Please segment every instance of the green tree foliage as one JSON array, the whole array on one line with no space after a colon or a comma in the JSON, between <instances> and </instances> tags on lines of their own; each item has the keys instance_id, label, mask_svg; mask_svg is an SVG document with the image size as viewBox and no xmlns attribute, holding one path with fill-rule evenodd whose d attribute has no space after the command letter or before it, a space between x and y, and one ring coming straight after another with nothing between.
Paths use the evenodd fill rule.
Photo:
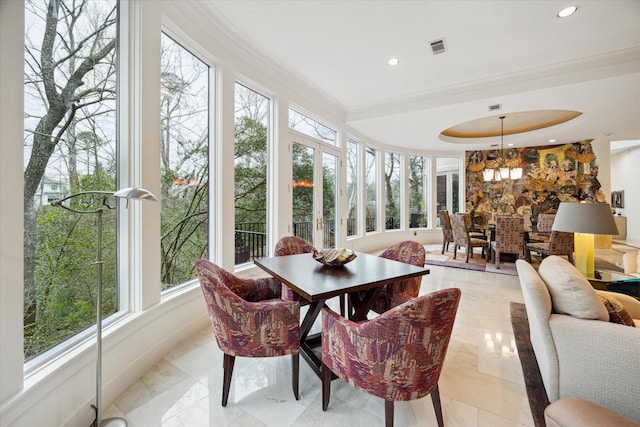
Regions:
<instances>
[{"instance_id":1,"label":"green tree foliage","mask_svg":"<svg viewBox=\"0 0 640 427\"><path fill-rule=\"evenodd\" d=\"M267 178L268 153L267 146L267 128L259 121L247 115L236 120L235 131L235 224L245 223L266 224Z\"/></svg>"}]
</instances>

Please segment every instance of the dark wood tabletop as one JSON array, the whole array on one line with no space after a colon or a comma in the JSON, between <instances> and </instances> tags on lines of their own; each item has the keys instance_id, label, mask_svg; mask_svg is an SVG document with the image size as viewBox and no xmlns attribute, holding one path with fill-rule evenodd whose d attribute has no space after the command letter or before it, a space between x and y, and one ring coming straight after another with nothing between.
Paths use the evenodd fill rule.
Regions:
<instances>
[{"instance_id":1,"label":"dark wood tabletop","mask_svg":"<svg viewBox=\"0 0 640 427\"><path fill-rule=\"evenodd\" d=\"M404 280L430 273L428 269L364 253L358 253L356 259L341 267L327 267L312 258L312 253L304 254L256 259L255 264L288 286L295 292L310 302L323 300L346 293L364 290L400 280Z\"/></svg>"}]
</instances>

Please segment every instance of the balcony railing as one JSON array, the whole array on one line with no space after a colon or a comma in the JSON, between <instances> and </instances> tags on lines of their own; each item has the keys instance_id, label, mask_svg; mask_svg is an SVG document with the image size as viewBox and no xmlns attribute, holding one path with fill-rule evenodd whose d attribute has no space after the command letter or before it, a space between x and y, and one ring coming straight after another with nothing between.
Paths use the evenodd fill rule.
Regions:
<instances>
[{"instance_id":1,"label":"balcony railing","mask_svg":"<svg viewBox=\"0 0 640 427\"><path fill-rule=\"evenodd\" d=\"M266 233L266 223L237 223L235 231L235 265L251 262L256 258L263 257L269 255L267 248ZM335 220L323 220L323 241L321 245L315 245L319 248L329 248L335 246ZM293 234L312 243L314 230L312 222L297 222L293 224ZM366 218L366 232L375 231L376 227L376 218ZM355 218L349 218L347 221L347 231L348 235L353 235L355 230ZM395 225L399 224L399 219L387 218L386 229L396 229Z\"/></svg>"}]
</instances>

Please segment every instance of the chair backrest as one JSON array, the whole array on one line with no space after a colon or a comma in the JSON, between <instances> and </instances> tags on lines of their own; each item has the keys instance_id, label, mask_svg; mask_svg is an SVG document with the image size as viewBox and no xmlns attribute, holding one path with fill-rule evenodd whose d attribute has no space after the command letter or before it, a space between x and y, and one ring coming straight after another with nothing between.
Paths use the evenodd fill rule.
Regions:
<instances>
[{"instance_id":1,"label":"chair backrest","mask_svg":"<svg viewBox=\"0 0 640 427\"><path fill-rule=\"evenodd\" d=\"M299 254L306 253L312 253L316 251L316 249L312 244L301 238L296 236L284 236L278 241L274 250L274 256L282 256Z\"/></svg>"},{"instance_id":2,"label":"chair backrest","mask_svg":"<svg viewBox=\"0 0 640 427\"><path fill-rule=\"evenodd\" d=\"M354 324L335 314L323 316L323 341L325 336L333 342L340 343L326 354L323 347L323 360L332 371L358 388L387 400L397 401L418 399L431 393L437 385L447 350L461 294L458 288L449 288L430 293L411 300L386 312L371 320L358 324ZM358 357L353 363L341 364L345 357L344 352L354 352L346 357ZM350 327L344 328L341 322L350 323Z\"/></svg>"},{"instance_id":3,"label":"chair backrest","mask_svg":"<svg viewBox=\"0 0 640 427\"><path fill-rule=\"evenodd\" d=\"M448 210L442 210L439 212L440 224L443 234L443 238L447 240L444 241L453 241L453 235L450 217Z\"/></svg>"},{"instance_id":4,"label":"chair backrest","mask_svg":"<svg viewBox=\"0 0 640 427\"><path fill-rule=\"evenodd\" d=\"M551 233L553 223L555 219L555 214L539 214L537 218L537 231L540 233Z\"/></svg>"},{"instance_id":5,"label":"chair backrest","mask_svg":"<svg viewBox=\"0 0 640 427\"><path fill-rule=\"evenodd\" d=\"M378 256L421 267L425 266L426 252L423 245L414 241L404 241L396 244L387 249ZM417 297L419 293L422 279L422 275L408 280L395 283L386 287L387 291L391 288L393 293L403 293L413 297Z\"/></svg>"},{"instance_id":6,"label":"chair backrest","mask_svg":"<svg viewBox=\"0 0 640 427\"><path fill-rule=\"evenodd\" d=\"M240 278L206 259L198 259L195 264L195 270L199 279L215 338L220 349L226 354L234 356L266 357L289 354L292 348L299 348L299 304L279 300L279 282L272 278L248 279Z\"/></svg>"},{"instance_id":7,"label":"chair backrest","mask_svg":"<svg viewBox=\"0 0 640 427\"><path fill-rule=\"evenodd\" d=\"M468 244L469 240L469 236L464 215L460 214L456 214L451 217L451 222L454 239L454 243L464 246Z\"/></svg>"},{"instance_id":8,"label":"chair backrest","mask_svg":"<svg viewBox=\"0 0 640 427\"><path fill-rule=\"evenodd\" d=\"M562 255L571 254L574 249L574 234L570 232L551 231L551 236L549 242L549 246L550 254L555 255Z\"/></svg>"},{"instance_id":9,"label":"chair backrest","mask_svg":"<svg viewBox=\"0 0 640 427\"><path fill-rule=\"evenodd\" d=\"M496 233L495 242L496 250L508 253L522 253L524 245L524 220L522 217L510 216L498 216L496 222Z\"/></svg>"}]
</instances>

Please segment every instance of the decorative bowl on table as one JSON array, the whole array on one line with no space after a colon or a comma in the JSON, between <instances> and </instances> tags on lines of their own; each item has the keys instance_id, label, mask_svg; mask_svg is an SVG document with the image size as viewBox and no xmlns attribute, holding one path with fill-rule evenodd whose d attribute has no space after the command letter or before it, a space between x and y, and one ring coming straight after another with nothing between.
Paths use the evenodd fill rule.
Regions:
<instances>
[{"instance_id":1,"label":"decorative bowl on table","mask_svg":"<svg viewBox=\"0 0 640 427\"><path fill-rule=\"evenodd\" d=\"M313 253L313 258L317 261L327 266L334 267L339 267L344 265L356 258L358 256L354 250L342 248L335 249L331 248L329 249L324 249L317 251Z\"/></svg>"}]
</instances>

